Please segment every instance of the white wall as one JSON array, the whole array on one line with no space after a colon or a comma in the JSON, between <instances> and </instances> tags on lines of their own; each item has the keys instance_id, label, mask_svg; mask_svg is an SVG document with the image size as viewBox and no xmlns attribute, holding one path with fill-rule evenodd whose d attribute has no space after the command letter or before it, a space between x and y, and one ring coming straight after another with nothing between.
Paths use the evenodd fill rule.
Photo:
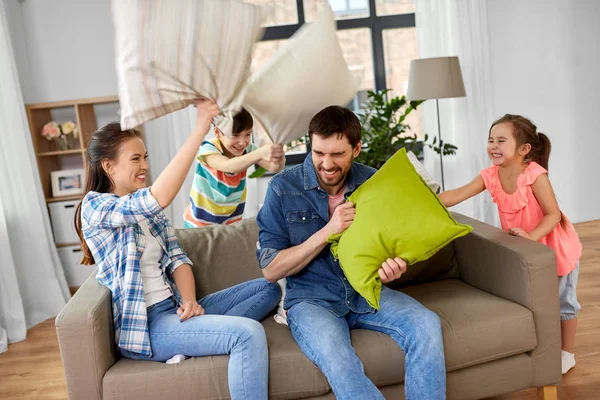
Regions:
<instances>
[{"instance_id":1,"label":"white wall","mask_svg":"<svg viewBox=\"0 0 600 400\"><path fill-rule=\"evenodd\" d=\"M113 95L117 95L117 83L113 50L114 37L112 24L110 0L6 0L8 5L11 34L25 103L31 103Z\"/></svg>"},{"instance_id":2,"label":"white wall","mask_svg":"<svg viewBox=\"0 0 600 400\"><path fill-rule=\"evenodd\" d=\"M562 210L575 222L600 218L600 188L597 175L600 121L600 75L597 70L600 63L600 47L598 41L600 37L600 2L593 0L568 1L564 0L488 0L488 14L490 30L490 47L492 56L494 105L498 118L505 113L523 114L535 122L539 130L549 135L553 147L549 165L550 176Z\"/></svg>"}]
</instances>

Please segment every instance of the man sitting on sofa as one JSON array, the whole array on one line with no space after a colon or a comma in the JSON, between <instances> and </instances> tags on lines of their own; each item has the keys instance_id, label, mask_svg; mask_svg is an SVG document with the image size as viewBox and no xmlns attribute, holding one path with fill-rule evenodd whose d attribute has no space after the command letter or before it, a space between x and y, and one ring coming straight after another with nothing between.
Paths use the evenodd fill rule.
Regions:
<instances>
[{"instance_id":1,"label":"man sitting on sofa","mask_svg":"<svg viewBox=\"0 0 600 400\"><path fill-rule=\"evenodd\" d=\"M354 162L361 149L361 127L358 118L349 109L332 105L319 112L308 124L312 150L302 165L297 165L275 176L269 185L264 204L257 218L260 231L258 257L264 275L271 283L287 277L287 289L284 306L292 335L306 356L322 370L338 399L384 399L383 395L365 374L362 365L351 344L350 329L367 329L389 334L405 353L405 389L407 399L421 399L434 400L445 398L446 380L441 324L438 317L411 297L384 286L381 293L380 310L373 309L348 283L338 263L333 257L326 241L329 235L343 232L353 221L355 213L354 204L344 201L356 188L376 172L373 168ZM398 278L406 269L406 263L399 258L382 260L382 267L378 272L383 284Z\"/></svg>"}]
</instances>

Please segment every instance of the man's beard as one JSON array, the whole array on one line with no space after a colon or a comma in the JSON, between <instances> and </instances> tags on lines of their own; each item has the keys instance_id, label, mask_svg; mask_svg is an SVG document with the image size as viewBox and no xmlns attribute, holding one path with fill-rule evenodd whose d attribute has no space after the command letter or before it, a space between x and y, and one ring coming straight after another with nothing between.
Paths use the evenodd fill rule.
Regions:
<instances>
[{"instance_id":1,"label":"man's beard","mask_svg":"<svg viewBox=\"0 0 600 400\"><path fill-rule=\"evenodd\" d=\"M323 169L319 168L317 172L317 176L320 183L323 186L335 187L341 183L345 180L348 173L348 171L345 171L340 168L337 168L337 171L339 171L339 176L333 181L326 176Z\"/></svg>"}]
</instances>

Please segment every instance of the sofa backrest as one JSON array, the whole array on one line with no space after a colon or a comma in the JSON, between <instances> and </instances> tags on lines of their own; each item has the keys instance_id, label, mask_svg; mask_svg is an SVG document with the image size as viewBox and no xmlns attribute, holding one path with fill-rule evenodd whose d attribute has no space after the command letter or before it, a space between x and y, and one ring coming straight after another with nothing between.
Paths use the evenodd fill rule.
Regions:
<instances>
[{"instance_id":1,"label":"sofa backrest","mask_svg":"<svg viewBox=\"0 0 600 400\"><path fill-rule=\"evenodd\" d=\"M194 264L192 269L196 281L197 295L199 299L209 294L245 281L261 277L262 275L256 256L256 243L258 239L258 228L255 219L247 219L232 225L219 225L190 229L180 229L175 231L182 247Z\"/></svg>"},{"instance_id":2,"label":"sofa backrest","mask_svg":"<svg viewBox=\"0 0 600 400\"><path fill-rule=\"evenodd\" d=\"M443 279L456 279L460 278L459 268L456 259L454 242L452 242L429 259L407 267L407 271L402 275L400 279L390 282L387 286L391 288L398 289L405 287Z\"/></svg>"},{"instance_id":3,"label":"sofa backrest","mask_svg":"<svg viewBox=\"0 0 600 400\"><path fill-rule=\"evenodd\" d=\"M206 295L248 280L263 277L256 256L256 245L258 238L258 227L254 218L231 225L218 225L193 229L184 229L176 230L176 234L184 250L192 261L194 265L192 269L195 276L198 300ZM399 280L392 282L387 286L394 288L399 288L441 279L459 278L459 270L456 261L454 244L451 243L431 258L423 262L410 266L407 271Z\"/></svg>"}]
</instances>

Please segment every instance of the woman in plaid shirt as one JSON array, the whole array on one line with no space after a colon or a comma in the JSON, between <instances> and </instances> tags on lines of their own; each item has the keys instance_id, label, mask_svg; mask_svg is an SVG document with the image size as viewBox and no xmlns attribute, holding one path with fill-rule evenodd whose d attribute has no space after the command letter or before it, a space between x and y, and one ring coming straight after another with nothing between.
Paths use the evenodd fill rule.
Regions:
<instances>
[{"instance_id":1,"label":"woman in plaid shirt","mask_svg":"<svg viewBox=\"0 0 600 400\"><path fill-rule=\"evenodd\" d=\"M85 196L77 210L75 224L80 237L84 254L83 265L97 264L97 280L111 290L116 343L123 357L141 360L165 361L179 354L190 356L230 354L228 375L230 395L234 399L267 399L268 373L268 351L265 333L259 321L278 305L281 295L280 287L263 279L253 280L207 296L197 301L191 263L177 241L172 228L163 211L172 201L181 187L212 120L219 112L215 103L205 100L197 102L197 117L194 129L180 150L150 188L146 187L147 151L136 130L121 131L119 123L112 123L94 133L86 151L88 164Z\"/></svg>"}]
</instances>

